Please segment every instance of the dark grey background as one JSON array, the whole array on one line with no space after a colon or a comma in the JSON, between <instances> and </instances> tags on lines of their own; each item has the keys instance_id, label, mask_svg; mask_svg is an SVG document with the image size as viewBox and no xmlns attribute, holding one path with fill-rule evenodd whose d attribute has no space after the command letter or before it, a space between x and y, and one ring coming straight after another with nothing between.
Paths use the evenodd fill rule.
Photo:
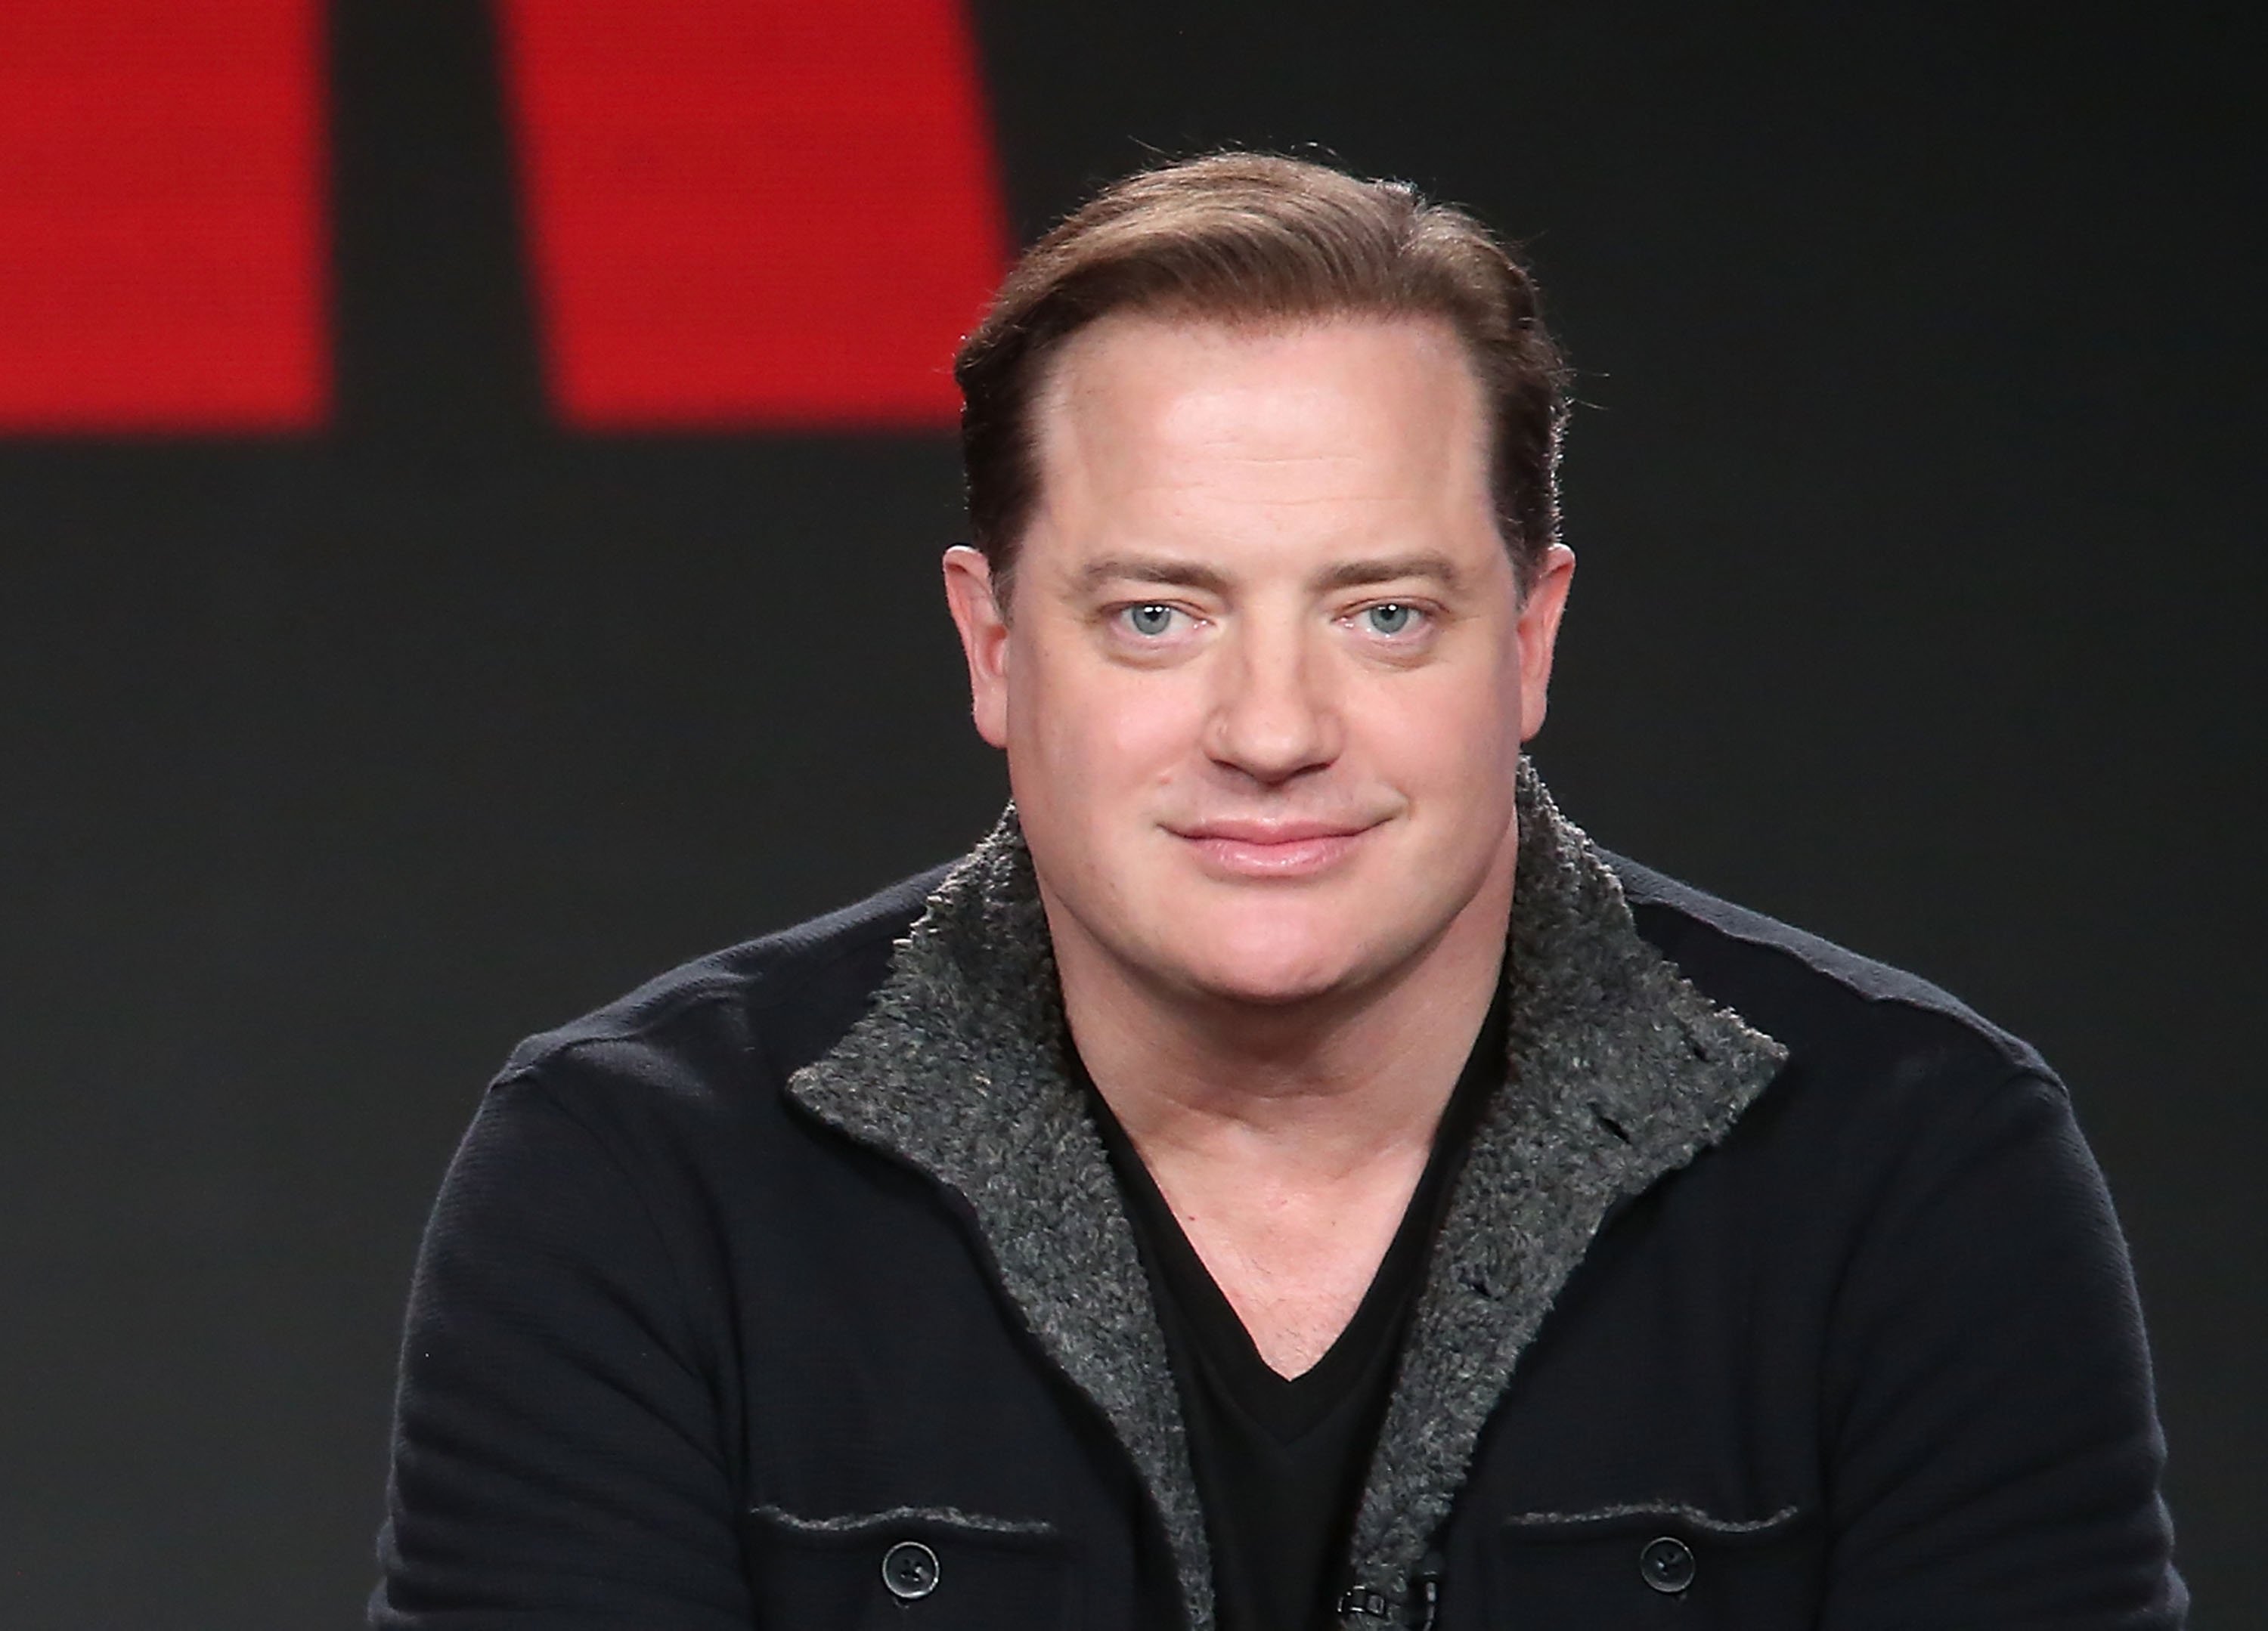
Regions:
<instances>
[{"instance_id":1,"label":"dark grey background","mask_svg":"<svg viewBox=\"0 0 2268 1631\"><path fill-rule=\"evenodd\" d=\"M307 443L0 444L0 1213L7 1245L0 1358L0 1623L18 1631L350 1624L369 1582L399 1308L425 1205L483 1080L512 1042L685 957L823 907L965 847L1001 797L999 769L971 734L932 562L959 525L953 447L928 437L575 439L549 428L538 394L485 14L466 0L341 0L335 26L343 411L338 430ZM1344 5L1219 0L1125 8L999 0L980 13L1013 212L1027 232L1144 154L1231 141L1309 144L1469 202L1530 246L1584 378L1568 466L1569 537L1583 560L1542 762L1564 804L1607 843L1940 981L2043 1047L2067 1076L2123 1209L2156 1341L2184 1561L2204 1604L2245 1595L2264 1507L2258 1051L2260 858L2263 171L2252 46L2230 8Z\"/></svg>"}]
</instances>

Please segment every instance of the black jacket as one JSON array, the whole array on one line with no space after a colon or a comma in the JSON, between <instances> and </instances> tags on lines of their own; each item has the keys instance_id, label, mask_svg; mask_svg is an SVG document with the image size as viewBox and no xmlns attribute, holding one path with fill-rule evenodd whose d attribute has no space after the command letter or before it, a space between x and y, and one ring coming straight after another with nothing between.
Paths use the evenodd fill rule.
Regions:
<instances>
[{"instance_id":1,"label":"black jacket","mask_svg":"<svg viewBox=\"0 0 2268 1631\"><path fill-rule=\"evenodd\" d=\"M1012 818L967 861L829 917L698 962L518 1051L486 1096L438 1201L412 1295L374 1626L397 1631L1120 1628L1211 1626L1209 1554L1156 1317L1101 1145L1064 1073L1060 1004L1029 860ZM1928 986L1595 851L1527 776L1511 942L1509 1081L1484 1114L1434 1251L1355 1527L1348 1624L1557 1629L2171 1627L2181 1623L2146 1355L2122 1240L2063 1090L2033 1051Z\"/></svg>"}]
</instances>

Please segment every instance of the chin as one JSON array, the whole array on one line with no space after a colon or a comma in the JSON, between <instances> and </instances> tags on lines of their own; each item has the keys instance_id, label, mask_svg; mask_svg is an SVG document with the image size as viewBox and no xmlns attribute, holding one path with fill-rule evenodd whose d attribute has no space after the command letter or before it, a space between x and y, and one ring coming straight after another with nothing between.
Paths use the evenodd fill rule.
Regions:
<instances>
[{"instance_id":1,"label":"chin","mask_svg":"<svg viewBox=\"0 0 2268 1631\"><path fill-rule=\"evenodd\" d=\"M1345 928L1314 922L1235 921L1177 924L1164 948L1189 985L1212 997L1229 1002L1272 1006L1294 1004L1328 995L1360 982L1366 971L1362 939Z\"/></svg>"}]
</instances>

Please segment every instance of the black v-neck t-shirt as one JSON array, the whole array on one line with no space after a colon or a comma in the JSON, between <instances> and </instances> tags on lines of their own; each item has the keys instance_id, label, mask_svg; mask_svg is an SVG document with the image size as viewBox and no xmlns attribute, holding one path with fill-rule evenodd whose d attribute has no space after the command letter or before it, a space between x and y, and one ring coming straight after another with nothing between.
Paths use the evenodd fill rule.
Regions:
<instances>
[{"instance_id":1,"label":"black v-neck t-shirt","mask_svg":"<svg viewBox=\"0 0 2268 1631\"><path fill-rule=\"evenodd\" d=\"M1488 1098L1505 1078L1505 1000L1502 986L1445 1110L1426 1166L1372 1283L1346 1327L1310 1370L1288 1378L1270 1370L1190 1243L1116 1119L1072 1056L1126 1201L1182 1397L1192 1466L1211 1546L1219 1631L1311 1631L1336 1622L1332 1605L1346 1585L1346 1553L1359 1495L1391 1388L1401 1348L1455 1175Z\"/></svg>"}]
</instances>

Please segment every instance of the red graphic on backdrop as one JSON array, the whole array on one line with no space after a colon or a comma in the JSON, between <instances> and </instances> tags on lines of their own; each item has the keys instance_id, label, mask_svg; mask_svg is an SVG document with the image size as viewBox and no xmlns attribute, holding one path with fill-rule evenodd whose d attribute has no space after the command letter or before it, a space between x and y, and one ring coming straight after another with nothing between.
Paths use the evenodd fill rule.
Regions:
<instances>
[{"instance_id":1,"label":"red graphic on backdrop","mask_svg":"<svg viewBox=\"0 0 2268 1631\"><path fill-rule=\"evenodd\" d=\"M974 47L959 0L501 0L497 10L549 386L558 416L581 430L917 427L950 424L957 410L948 358L1002 270L1006 233ZM320 0L0 0L0 434L253 433L310 430L328 418L331 396L322 11Z\"/></svg>"},{"instance_id":2,"label":"red graphic on backdrop","mask_svg":"<svg viewBox=\"0 0 2268 1631\"><path fill-rule=\"evenodd\" d=\"M504 0L498 11L551 394L563 420L582 430L924 426L952 423L959 403L947 370L956 338L974 322L1002 268L1006 234L973 45L957 0Z\"/></svg>"},{"instance_id":3,"label":"red graphic on backdrop","mask_svg":"<svg viewBox=\"0 0 2268 1631\"><path fill-rule=\"evenodd\" d=\"M318 0L0 0L0 430L15 434L291 430L320 423L328 399L320 18Z\"/></svg>"}]
</instances>

